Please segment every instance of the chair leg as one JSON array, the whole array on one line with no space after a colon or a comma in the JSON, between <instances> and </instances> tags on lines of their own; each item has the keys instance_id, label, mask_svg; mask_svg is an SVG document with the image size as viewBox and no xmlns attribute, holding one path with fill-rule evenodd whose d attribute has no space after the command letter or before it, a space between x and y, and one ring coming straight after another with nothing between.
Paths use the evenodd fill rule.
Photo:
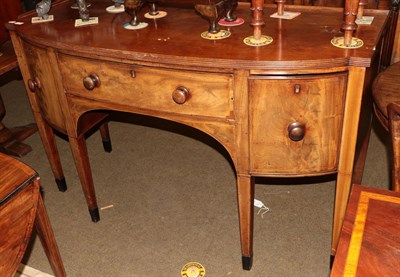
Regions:
<instances>
[{"instance_id":1,"label":"chair leg","mask_svg":"<svg viewBox=\"0 0 400 277\"><path fill-rule=\"evenodd\" d=\"M400 192L400 106L392 103L387 106L389 122L389 129L391 138L392 154L392 190L395 191Z\"/></svg>"},{"instance_id":2,"label":"chair leg","mask_svg":"<svg viewBox=\"0 0 400 277\"><path fill-rule=\"evenodd\" d=\"M109 122L104 122L99 128L102 139L103 147L105 151L109 153L110 152L112 151L112 146L109 132L108 123Z\"/></svg>"},{"instance_id":3,"label":"chair leg","mask_svg":"<svg viewBox=\"0 0 400 277\"><path fill-rule=\"evenodd\" d=\"M35 226L36 230L49 261L55 276L60 277L66 276L66 274L61 257L48 217L46 211L43 201L42 197L39 195L37 210L37 213L35 221ZM38 179L33 182L39 183Z\"/></svg>"}]
</instances>

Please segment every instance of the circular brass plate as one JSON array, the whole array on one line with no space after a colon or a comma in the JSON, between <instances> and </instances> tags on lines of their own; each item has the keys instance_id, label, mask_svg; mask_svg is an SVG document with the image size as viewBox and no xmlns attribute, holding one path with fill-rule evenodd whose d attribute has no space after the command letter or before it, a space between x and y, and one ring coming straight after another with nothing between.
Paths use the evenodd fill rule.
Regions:
<instances>
[{"instance_id":1,"label":"circular brass plate","mask_svg":"<svg viewBox=\"0 0 400 277\"><path fill-rule=\"evenodd\" d=\"M269 36L262 35L260 40L257 40L252 36L247 37L243 40L246 45L253 46L264 46L269 44L273 42L273 38Z\"/></svg>"}]
</instances>

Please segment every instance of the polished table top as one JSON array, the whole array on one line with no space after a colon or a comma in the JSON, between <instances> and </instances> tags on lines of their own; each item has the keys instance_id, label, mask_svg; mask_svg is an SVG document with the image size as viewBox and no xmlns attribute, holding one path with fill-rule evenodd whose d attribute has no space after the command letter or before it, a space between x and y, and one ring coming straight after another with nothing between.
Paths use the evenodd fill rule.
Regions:
<instances>
[{"instance_id":1,"label":"polished table top","mask_svg":"<svg viewBox=\"0 0 400 277\"><path fill-rule=\"evenodd\" d=\"M320 68L351 65L368 67L378 41L380 31L386 20L387 11L367 10L364 15L374 15L373 25L359 25L355 36L364 41L364 47L349 50L333 47L330 41L336 36L344 36L340 30L343 20L343 9L339 8L290 6L285 10L301 12L301 15L291 20L270 18L269 15L276 11L276 5L267 5L264 11L265 24L262 33L271 37L275 40L269 45L261 47L252 47L244 44L243 39L253 34L253 29L250 25L251 15L249 3L240 3L236 13L246 21L243 25L229 28L233 35L226 39L212 41L201 38L200 34L208 29L208 23L192 9L161 8L169 13L166 17L159 19L144 19L143 14L149 9L143 6L139 19L150 24L147 28L139 30L126 30L122 26L130 20L127 13L114 14L106 12L105 8L111 4L109 0L94 0L89 8L90 16L99 18L99 24L76 28L74 26L75 19L79 18L78 11L70 8L72 1L64 1L54 3L51 12L56 19L51 23L30 24L31 15L23 21L27 24L15 26L20 36L29 40L61 49L67 52L71 49L87 55L104 56L141 61L161 62L174 65L199 66L214 68L242 68L279 70L284 69Z\"/></svg>"}]
</instances>

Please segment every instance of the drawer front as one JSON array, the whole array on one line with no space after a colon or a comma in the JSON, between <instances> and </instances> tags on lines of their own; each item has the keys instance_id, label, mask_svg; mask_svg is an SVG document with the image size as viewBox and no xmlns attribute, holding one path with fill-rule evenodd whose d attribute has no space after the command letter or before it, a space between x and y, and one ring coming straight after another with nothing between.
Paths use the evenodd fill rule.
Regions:
<instances>
[{"instance_id":1,"label":"drawer front","mask_svg":"<svg viewBox=\"0 0 400 277\"><path fill-rule=\"evenodd\" d=\"M59 59L65 87L68 93L77 95L95 100L162 112L174 113L188 115L195 115L224 118L232 117L233 103L233 75L172 70L110 62L101 62L84 59L78 59L70 56L60 55ZM88 85L96 85L92 90L86 89L83 83L84 78Z\"/></svg>"},{"instance_id":2,"label":"drawer front","mask_svg":"<svg viewBox=\"0 0 400 277\"><path fill-rule=\"evenodd\" d=\"M250 91L250 146L251 172L269 175L281 174L294 175L315 175L325 172L336 171L338 158L344 109L347 74L342 72L337 74L326 74L314 76L292 77L285 79L274 79L253 77L249 79Z\"/></svg>"}]
</instances>

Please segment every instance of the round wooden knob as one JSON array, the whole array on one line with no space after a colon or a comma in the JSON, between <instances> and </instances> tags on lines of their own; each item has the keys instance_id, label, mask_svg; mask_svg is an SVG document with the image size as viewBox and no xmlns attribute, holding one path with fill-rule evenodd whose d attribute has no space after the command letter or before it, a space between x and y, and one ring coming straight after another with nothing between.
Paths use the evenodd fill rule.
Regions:
<instances>
[{"instance_id":1,"label":"round wooden knob","mask_svg":"<svg viewBox=\"0 0 400 277\"><path fill-rule=\"evenodd\" d=\"M288 134L289 138L293 141L299 141L303 139L305 134L305 125L299 122L292 122L288 127Z\"/></svg>"},{"instance_id":2,"label":"round wooden knob","mask_svg":"<svg viewBox=\"0 0 400 277\"><path fill-rule=\"evenodd\" d=\"M28 80L28 86L31 92L35 92L36 88L40 89L41 88L41 84L38 78L36 76L33 80L31 79Z\"/></svg>"},{"instance_id":3,"label":"round wooden knob","mask_svg":"<svg viewBox=\"0 0 400 277\"><path fill-rule=\"evenodd\" d=\"M190 95L189 91L186 87L180 86L173 91L172 96L173 99L175 103L179 104L183 104L189 99Z\"/></svg>"},{"instance_id":4,"label":"round wooden knob","mask_svg":"<svg viewBox=\"0 0 400 277\"><path fill-rule=\"evenodd\" d=\"M100 86L100 80L97 74L93 73L91 73L83 79L83 83L84 87L88 90L93 90L95 88Z\"/></svg>"}]
</instances>

